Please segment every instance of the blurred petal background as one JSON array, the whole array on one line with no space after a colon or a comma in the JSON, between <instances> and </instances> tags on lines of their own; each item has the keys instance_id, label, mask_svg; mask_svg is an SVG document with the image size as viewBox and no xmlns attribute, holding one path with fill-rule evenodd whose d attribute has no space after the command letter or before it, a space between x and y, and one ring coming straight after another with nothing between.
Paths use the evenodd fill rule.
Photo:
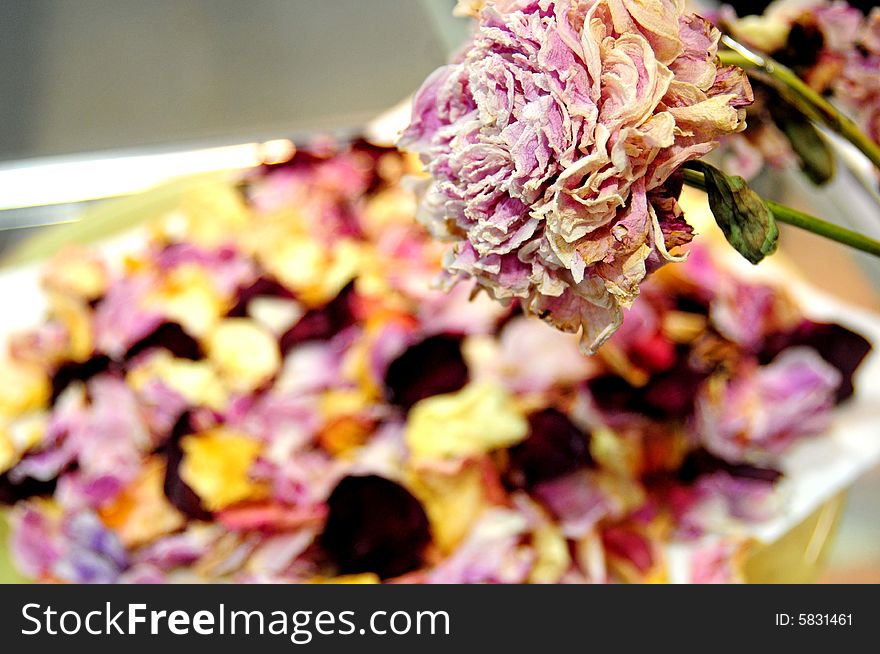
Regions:
<instances>
[{"instance_id":1,"label":"blurred petal background","mask_svg":"<svg viewBox=\"0 0 880 654\"><path fill-rule=\"evenodd\" d=\"M405 100L434 68L443 63L467 34L468 20L452 17L453 0L261 0L249 3L236 0L31 0L0 3L0 259L11 256L21 244L53 223L76 221L84 209L104 197L133 193L182 174L246 168L316 131L351 134L383 111ZM799 230L784 229L781 250L815 285L859 306L880 312L880 265ZM852 488L824 581L880 582L880 471L874 470ZM874 199L864 194L851 172L841 166L837 179L819 192L796 173L759 177L755 188L779 200L880 237L880 211Z\"/></svg>"}]
</instances>

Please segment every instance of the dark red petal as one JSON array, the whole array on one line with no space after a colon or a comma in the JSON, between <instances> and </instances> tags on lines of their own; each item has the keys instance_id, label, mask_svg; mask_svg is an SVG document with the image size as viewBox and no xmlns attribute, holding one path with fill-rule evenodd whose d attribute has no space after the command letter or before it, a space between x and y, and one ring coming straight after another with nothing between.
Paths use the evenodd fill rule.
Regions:
<instances>
[{"instance_id":1,"label":"dark red petal","mask_svg":"<svg viewBox=\"0 0 880 654\"><path fill-rule=\"evenodd\" d=\"M39 496L51 496L54 492L57 482L57 478L46 481L42 481L27 477L19 483L12 483L6 473L0 476L0 505L7 505L11 506L20 501Z\"/></svg>"},{"instance_id":2,"label":"dark red petal","mask_svg":"<svg viewBox=\"0 0 880 654\"><path fill-rule=\"evenodd\" d=\"M592 464L592 459L589 450L589 435L573 424L565 414L553 408L549 408L531 414L528 418L530 429L528 438L509 450L509 466L507 476L507 483L515 488L531 488L538 483L558 478Z\"/></svg>"},{"instance_id":3,"label":"dark red petal","mask_svg":"<svg viewBox=\"0 0 880 654\"><path fill-rule=\"evenodd\" d=\"M188 334L180 324L173 322L165 322L158 326L153 332L131 346L125 356L126 361L145 351L154 348L163 348L169 351L175 357L184 359L195 360L202 358L203 353L198 341Z\"/></svg>"},{"instance_id":4,"label":"dark red petal","mask_svg":"<svg viewBox=\"0 0 880 654\"><path fill-rule=\"evenodd\" d=\"M461 338L449 335L440 335L430 337L410 347L389 365L385 378L386 394L390 402L407 410L420 400L439 394L454 392L465 386L469 378L468 370L461 351Z\"/></svg>"},{"instance_id":5,"label":"dark red petal","mask_svg":"<svg viewBox=\"0 0 880 654\"><path fill-rule=\"evenodd\" d=\"M589 380L587 386L597 406L605 412L620 412L633 413L656 419L681 420L692 414L697 392L708 374L693 369L688 364L685 357L680 357L670 369L653 376L645 386L638 388L632 386L623 379L615 375L607 375Z\"/></svg>"},{"instance_id":6,"label":"dark red petal","mask_svg":"<svg viewBox=\"0 0 880 654\"><path fill-rule=\"evenodd\" d=\"M177 421L165 446L166 458L167 462L163 490L170 503L189 518L196 520L211 520L212 514L204 508L198 495L184 482L179 473L179 467L183 457L183 451L180 445L180 438L192 432L189 413L184 413Z\"/></svg>"},{"instance_id":7,"label":"dark red petal","mask_svg":"<svg viewBox=\"0 0 880 654\"><path fill-rule=\"evenodd\" d=\"M250 285L239 290L235 306L227 313L231 317L243 317L247 316L248 306L251 300L257 297L270 297L286 299L294 299L295 297L292 292L273 278L264 276L257 279Z\"/></svg>"},{"instance_id":8,"label":"dark red petal","mask_svg":"<svg viewBox=\"0 0 880 654\"><path fill-rule=\"evenodd\" d=\"M678 480L687 483L692 483L700 476L722 471L736 477L773 483L782 477L782 473L776 469L758 467L748 464L732 464L715 456L702 448L689 453L683 462L678 472Z\"/></svg>"},{"instance_id":9,"label":"dark red petal","mask_svg":"<svg viewBox=\"0 0 880 654\"><path fill-rule=\"evenodd\" d=\"M398 576L417 569L423 565L425 550L431 539L428 519L420 503L409 491L393 481L374 475L344 477L330 495L328 502L329 512L325 528L320 538L321 545L341 574L374 573L384 579Z\"/></svg>"},{"instance_id":10,"label":"dark red petal","mask_svg":"<svg viewBox=\"0 0 880 654\"><path fill-rule=\"evenodd\" d=\"M113 365L112 359L105 355L95 355L83 362L68 361L60 365L53 374L51 381L52 392L50 397L53 404L64 390L75 381L85 382L97 375L108 371Z\"/></svg>"},{"instance_id":11,"label":"dark red petal","mask_svg":"<svg viewBox=\"0 0 880 654\"><path fill-rule=\"evenodd\" d=\"M818 61L825 48L825 40L821 29L815 21L808 21L800 20L791 25L786 44L781 48L776 50L773 54L774 59L790 67L803 71L815 65Z\"/></svg>"},{"instance_id":12,"label":"dark red petal","mask_svg":"<svg viewBox=\"0 0 880 654\"><path fill-rule=\"evenodd\" d=\"M693 413L696 395L707 374L693 369L683 360L679 360L677 364L669 370L654 376L644 388L640 389L641 401L647 414L652 416L669 419L681 419L685 418Z\"/></svg>"},{"instance_id":13,"label":"dark red petal","mask_svg":"<svg viewBox=\"0 0 880 654\"><path fill-rule=\"evenodd\" d=\"M309 311L292 327L281 337L280 345L282 352L286 353L297 344L313 340L328 340L344 329L356 323L356 318L354 306L356 299L353 283L349 283L332 301L323 307Z\"/></svg>"}]
</instances>

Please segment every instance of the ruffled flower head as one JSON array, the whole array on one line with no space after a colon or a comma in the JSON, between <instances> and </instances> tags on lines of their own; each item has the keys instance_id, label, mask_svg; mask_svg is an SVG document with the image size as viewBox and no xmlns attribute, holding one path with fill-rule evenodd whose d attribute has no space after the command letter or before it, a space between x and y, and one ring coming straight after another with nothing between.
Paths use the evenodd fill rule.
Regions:
<instances>
[{"instance_id":1,"label":"ruffled flower head","mask_svg":"<svg viewBox=\"0 0 880 654\"><path fill-rule=\"evenodd\" d=\"M582 331L582 347L593 352L622 323L622 308L631 306L647 273L675 258L670 249L691 240L692 232L676 202L681 183L673 174L681 164L712 151L718 137L744 128L744 108L751 100L751 88L740 69L715 65L719 32L699 16L685 14L682 0L542 0L483 4L474 38L457 62L436 70L415 97L411 123L400 144L420 154L432 178L422 203L421 217L434 235L456 243L444 262L449 282L471 276L497 300L519 299L524 308L568 332Z\"/></svg>"}]
</instances>

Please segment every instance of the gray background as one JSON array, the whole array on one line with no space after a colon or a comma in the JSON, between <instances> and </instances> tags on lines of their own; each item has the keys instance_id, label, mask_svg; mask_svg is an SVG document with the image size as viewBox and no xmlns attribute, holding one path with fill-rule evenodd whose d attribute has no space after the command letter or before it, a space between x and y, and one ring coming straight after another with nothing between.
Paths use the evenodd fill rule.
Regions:
<instances>
[{"instance_id":1,"label":"gray background","mask_svg":"<svg viewBox=\"0 0 880 654\"><path fill-rule=\"evenodd\" d=\"M450 46L467 30L467 21L450 17L455 0L0 0L0 161L41 156L184 143L233 142L265 136L278 137L311 129L357 125L413 92L428 73L445 60Z\"/></svg>"}]
</instances>

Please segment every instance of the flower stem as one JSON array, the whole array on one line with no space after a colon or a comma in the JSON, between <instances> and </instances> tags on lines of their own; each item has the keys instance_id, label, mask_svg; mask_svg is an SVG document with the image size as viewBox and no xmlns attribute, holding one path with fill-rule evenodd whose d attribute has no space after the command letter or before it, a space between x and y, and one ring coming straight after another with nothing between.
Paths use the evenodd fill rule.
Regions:
<instances>
[{"instance_id":1,"label":"flower stem","mask_svg":"<svg viewBox=\"0 0 880 654\"><path fill-rule=\"evenodd\" d=\"M765 199L764 201L772 212L776 221L798 227L837 242L870 254L880 257L880 242L864 235L781 204ZM703 173L695 170L684 169L684 183L705 192L706 186Z\"/></svg>"},{"instance_id":2,"label":"flower stem","mask_svg":"<svg viewBox=\"0 0 880 654\"><path fill-rule=\"evenodd\" d=\"M880 146L861 130L856 123L842 113L831 103L802 80L790 69L765 55L756 53L728 36L722 36L722 43L731 49L719 52L720 60L727 65L735 65L747 70L755 71L782 94L788 102L813 121L819 122L849 141L865 155L876 166L880 170Z\"/></svg>"}]
</instances>

